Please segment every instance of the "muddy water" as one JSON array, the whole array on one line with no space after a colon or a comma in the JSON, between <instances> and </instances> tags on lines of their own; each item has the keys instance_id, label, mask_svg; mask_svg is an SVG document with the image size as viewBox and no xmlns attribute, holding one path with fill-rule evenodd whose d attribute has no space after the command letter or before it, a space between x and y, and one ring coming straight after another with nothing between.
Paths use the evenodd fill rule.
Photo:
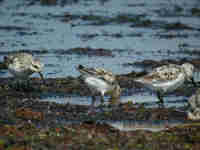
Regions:
<instances>
[{"instance_id":1,"label":"muddy water","mask_svg":"<svg viewBox=\"0 0 200 150\"><path fill-rule=\"evenodd\" d=\"M199 12L192 11L200 5L199 0L192 0L188 1L184 0L175 1L171 0L167 1L166 0L138 1L126 0L128 1L114 0L103 1L98 0L94 1L73 1L62 3L59 0L57 5L53 6L41 6L39 1L25 1L27 0L14 1L4 0L0 5L0 55L0 61L6 53L22 50L31 51L45 63L44 74L46 78L53 78L69 76L78 76L79 74L75 68L79 63L91 67L103 67L117 74L124 74L133 71L140 71L144 68L128 64L140 61L149 60L161 60L165 59L178 60L185 58L189 60L199 58L199 53L192 54L198 52L200 46L199 42L200 38L200 29ZM133 101L134 103L147 102L155 102L157 99L154 94L144 89L144 91L137 93L124 93L121 99L122 102L127 101ZM47 96L43 100L60 102L64 101L88 105L92 100L88 97L69 96L70 98L65 97L59 96ZM180 106L185 105L185 101L188 97L176 97L172 95L166 97L166 104L169 106ZM77 48L90 48L94 53L77 53L73 51ZM105 55L95 53L99 48L106 51ZM1 72L0 76L5 77L10 76L5 72Z\"/></svg>"}]
</instances>

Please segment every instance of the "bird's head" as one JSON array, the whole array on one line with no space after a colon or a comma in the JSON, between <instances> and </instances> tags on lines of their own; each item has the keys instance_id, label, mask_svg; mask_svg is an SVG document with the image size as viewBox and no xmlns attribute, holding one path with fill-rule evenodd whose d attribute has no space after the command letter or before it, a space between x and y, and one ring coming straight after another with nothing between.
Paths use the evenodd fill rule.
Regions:
<instances>
[{"instance_id":1,"label":"bird's head","mask_svg":"<svg viewBox=\"0 0 200 150\"><path fill-rule=\"evenodd\" d=\"M44 64L42 64L39 60L34 60L32 63L31 68L30 66L31 71L36 72L39 74L44 84L45 84L45 82L43 74L41 73L43 66L44 68Z\"/></svg>"},{"instance_id":2,"label":"bird's head","mask_svg":"<svg viewBox=\"0 0 200 150\"><path fill-rule=\"evenodd\" d=\"M186 75L187 79L189 79L189 80L193 77L194 67L192 64L188 63L184 63L183 65L182 63L182 66Z\"/></svg>"},{"instance_id":3,"label":"bird's head","mask_svg":"<svg viewBox=\"0 0 200 150\"><path fill-rule=\"evenodd\" d=\"M32 63L31 67L29 68L34 72L41 72L43 67L44 67L44 63L43 65L39 60L34 60Z\"/></svg>"},{"instance_id":4,"label":"bird's head","mask_svg":"<svg viewBox=\"0 0 200 150\"><path fill-rule=\"evenodd\" d=\"M5 68L8 68L9 64L10 64L14 61L13 60L11 56L4 56L3 62L3 66L4 64Z\"/></svg>"}]
</instances>

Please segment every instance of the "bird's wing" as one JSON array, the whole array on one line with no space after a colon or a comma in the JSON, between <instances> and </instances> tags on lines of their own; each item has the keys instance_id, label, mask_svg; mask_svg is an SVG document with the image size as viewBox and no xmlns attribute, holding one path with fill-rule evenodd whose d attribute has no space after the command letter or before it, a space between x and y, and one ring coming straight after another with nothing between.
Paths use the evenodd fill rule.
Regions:
<instances>
[{"instance_id":1,"label":"bird's wing","mask_svg":"<svg viewBox=\"0 0 200 150\"><path fill-rule=\"evenodd\" d=\"M81 65L79 65L77 69L82 75L87 76L93 76L100 79L105 80L107 82L113 82L115 79L115 77L112 73L112 72L107 71L101 68L87 68Z\"/></svg>"},{"instance_id":2,"label":"bird's wing","mask_svg":"<svg viewBox=\"0 0 200 150\"><path fill-rule=\"evenodd\" d=\"M17 57L15 57L12 62L13 65L11 66L15 66L16 70L17 68L20 69L22 71L30 70L30 68L31 62L26 60L21 60L21 57L20 59Z\"/></svg>"},{"instance_id":3,"label":"bird's wing","mask_svg":"<svg viewBox=\"0 0 200 150\"><path fill-rule=\"evenodd\" d=\"M159 67L155 69L150 73L146 75L135 80L136 81L144 83L148 83L152 84L154 83L156 84L168 82L174 80L175 80L180 77L180 74L184 74L183 73L180 67L179 67L173 65L169 66L170 65L164 65L166 66Z\"/></svg>"}]
</instances>

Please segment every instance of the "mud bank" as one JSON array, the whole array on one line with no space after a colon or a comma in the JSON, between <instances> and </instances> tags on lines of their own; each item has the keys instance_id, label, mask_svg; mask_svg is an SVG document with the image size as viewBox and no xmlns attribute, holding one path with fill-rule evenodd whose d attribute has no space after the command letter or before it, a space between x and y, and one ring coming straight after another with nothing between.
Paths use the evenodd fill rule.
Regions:
<instances>
[{"instance_id":1,"label":"mud bank","mask_svg":"<svg viewBox=\"0 0 200 150\"><path fill-rule=\"evenodd\" d=\"M0 148L5 149L56 149L60 150L65 148L70 149L142 149L155 149L155 147L159 149L199 149L199 132L200 128L198 122L194 122L187 120L187 116L185 112L179 111L173 108L146 108L142 105L138 105L131 103L127 103L119 104L118 106L106 105L102 108L97 107L98 111L94 114L88 114L89 106L75 105L69 103L67 104L59 104L51 102L46 102L40 101L40 97L45 93L46 94L53 92L56 94L61 93L69 94L89 95L89 92L79 78L67 77L66 78L52 79L46 79L45 86L39 78L31 78L30 83L31 86L26 87L22 86L18 87L13 86L13 78L1 78L0 86L1 90L0 97L0 126ZM169 122L175 120L181 123L177 126L171 126L170 123L165 123L161 125L164 130L158 132L154 132L142 130L134 131L121 131L111 127L108 123L111 121L122 121L127 120L136 122L141 120L144 123L140 125L148 127L145 122L154 121L158 122L165 121ZM133 77L141 76L142 73L135 73L131 73L126 75L119 75L118 79L122 87L141 88L132 82ZM177 91L177 93L181 93L184 91Z\"/></svg>"}]
</instances>

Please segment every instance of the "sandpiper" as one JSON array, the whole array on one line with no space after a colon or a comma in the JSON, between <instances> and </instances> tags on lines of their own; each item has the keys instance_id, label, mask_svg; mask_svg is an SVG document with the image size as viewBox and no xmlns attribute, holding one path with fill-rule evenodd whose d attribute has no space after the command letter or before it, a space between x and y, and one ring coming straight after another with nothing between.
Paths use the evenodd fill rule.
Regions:
<instances>
[{"instance_id":1,"label":"sandpiper","mask_svg":"<svg viewBox=\"0 0 200 150\"><path fill-rule=\"evenodd\" d=\"M37 59L34 59L34 58L31 54L27 53L12 53L14 54L9 54L9 55L4 57L4 63L7 68L9 71L16 79L21 80L28 80L28 77L34 73L39 73L40 76L44 83L44 78L42 73L41 72L44 65Z\"/></svg>"},{"instance_id":2,"label":"sandpiper","mask_svg":"<svg viewBox=\"0 0 200 150\"><path fill-rule=\"evenodd\" d=\"M188 102L189 106L188 115L188 119L193 120L200 120L200 89L198 89L196 93L189 98Z\"/></svg>"},{"instance_id":3,"label":"sandpiper","mask_svg":"<svg viewBox=\"0 0 200 150\"><path fill-rule=\"evenodd\" d=\"M77 70L81 73L81 77L86 85L87 85L90 91L92 96L92 100L91 109L93 110L96 99L96 96L100 96L101 100L101 104L103 104L104 100L104 95L107 94L111 96L111 100L114 102L118 101L121 93L121 89L118 83L114 74L105 70L101 68L87 68L81 65L80 64L77 68Z\"/></svg>"},{"instance_id":4,"label":"sandpiper","mask_svg":"<svg viewBox=\"0 0 200 150\"><path fill-rule=\"evenodd\" d=\"M185 63L181 65L172 64L164 65L160 67L156 68L146 75L143 76L133 80L142 84L148 88L154 90L152 91L156 91L157 96L160 101L161 104L163 105L164 102L163 99L164 94L167 93L171 92L182 86L186 80L192 81L192 82L195 86L195 83L193 77L194 66L192 64L188 63Z\"/></svg>"}]
</instances>

